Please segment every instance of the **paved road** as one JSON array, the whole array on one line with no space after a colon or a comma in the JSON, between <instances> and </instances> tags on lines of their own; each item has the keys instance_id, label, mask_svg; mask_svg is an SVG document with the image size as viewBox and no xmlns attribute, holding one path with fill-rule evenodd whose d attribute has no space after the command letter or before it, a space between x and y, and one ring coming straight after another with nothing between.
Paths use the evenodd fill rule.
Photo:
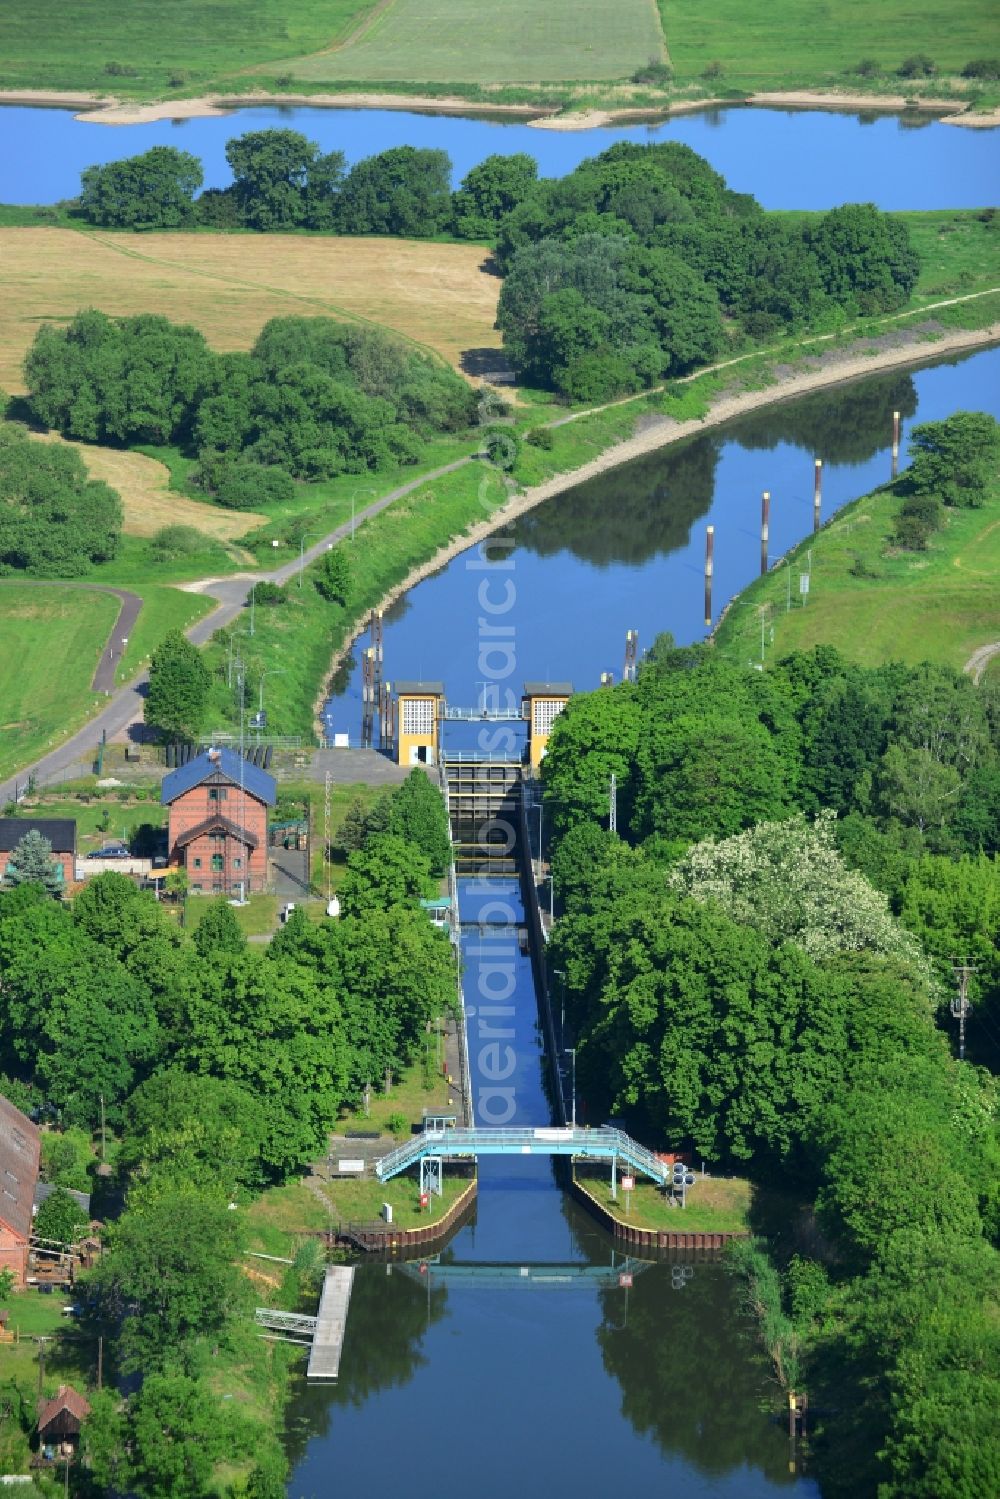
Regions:
<instances>
[{"instance_id":1,"label":"paved road","mask_svg":"<svg viewBox=\"0 0 1000 1499\"><path fill-rule=\"evenodd\" d=\"M19 770L15 776L0 784L0 806L14 797L16 785L23 785L30 773L44 778L75 761L91 761L103 733L111 740L142 719L148 672L143 671L128 684L113 691L106 706L77 733L35 763ZM283 586L305 565L319 558L328 548L352 535L352 521L347 521L327 534L305 551L301 563L298 558L273 571L232 575L185 585L184 590L215 598L218 606L196 623L185 634L196 646L206 643L214 633L238 617L247 604L253 583L267 580ZM475 460L466 457L422 475L392 490L355 514L354 526L377 514L426 483L457 470ZM126 591L95 584L66 584L96 588L118 595L124 603L111 635L111 643L128 634L139 609L126 620L124 613L127 601L134 600L141 607L141 598ZM95 690L108 690L98 685L97 675L94 680ZM104 655L98 668L99 675L104 663Z\"/></svg>"},{"instance_id":2,"label":"paved road","mask_svg":"<svg viewBox=\"0 0 1000 1499\"><path fill-rule=\"evenodd\" d=\"M25 579L8 577L0 581L9 585L78 588L103 592L118 598L120 602L119 612L109 634L107 642L97 665L90 689L96 692L109 692L115 688L115 670L113 662L116 655L120 659L122 652L120 642L129 636L144 602L139 595L116 587L84 581L62 580Z\"/></svg>"}]
</instances>

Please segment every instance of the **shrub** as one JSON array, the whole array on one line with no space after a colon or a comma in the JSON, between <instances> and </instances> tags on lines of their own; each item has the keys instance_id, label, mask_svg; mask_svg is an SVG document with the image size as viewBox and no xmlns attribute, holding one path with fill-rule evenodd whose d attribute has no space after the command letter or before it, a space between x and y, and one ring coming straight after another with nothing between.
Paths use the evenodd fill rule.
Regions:
<instances>
[{"instance_id":1,"label":"shrub","mask_svg":"<svg viewBox=\"0 0 1000 1499\"><path fill-rule=\"evenodd\" d=\"M152 536L148 543L150 554L155 561L169 561L201 552L207 539L193 527L178 524L163 527Z\"/></svg>"},{"instance_id":2,"label":"shrub","mask_svg":"<svg viewBox=\"0 0 1000 1499\"><path fill-rule=\"evenodd\" d=\"M499 427L486 430L481 437L480 456L486 461L508 472L513 471L516 466L520 451L520 440L514 429L507 427Z\"/></svg>"},{"instance_id":3,"label":"shrub","mask_svg":"<svg viewBox=\"0 0 1000 1499\"><path fill-rule=\"evenodd\" d=\"M533 446L546 451L550 451L554 448L555 438L554 432L549 427L537 427L529 431L526 436L526 441Z\"/></svg>"},{"instance_id":4,"label":"shrub","mask_svg":"<svg viewBox=\"0 0 1000 1499\"><path fill-rule=\"evenodd\" d=\"M188 80L188 76L186 72L182 70L172 70L168 77L168 83L171 88L179 88L185 85Z\"/></svg>"},{"instance_id":5,"label":"shrub","mask_svg":"<svg viewBox=\"0 0 1000 1499\"><path fill-rule=\"evenodd\" d=\"M390 1114L386 1121L386 1127L393 1135L409 1133L410 1128L410 1121L405 1113L398 1111Z\"/></svg>"},{"instance_id":6,"label":"shrub","mask_svg":"<svg viewBox=\"0 0 1000 1499\"><path fill-rule=\"evenodd\" d=\"M215 496L219 504L231 509L248 510L272 503L287 502L294 497L295 487L291 477L284 469L247 462L234 464L221 470L215 480Z\"/></svg>"},{"instance_id":7,"label":"shrub","mask_svg":"<svg viewBox=\"0 0 1000 1499\"><path fill-rule=\"evenodd\" d=\"M73 1242L88 1223L87 1215L67 1190L59 1187L41 1204L35 1219L34 1229L39 1236L65 1243Z\"/></svg>"},{"instance_id":8,"label":"shrub","mask_svg":"<svg viewBox=\"0 0 1000 1499\"><path fill-rule=\"evenodd\" d=\"M922 551L927 549L928 541L933 528L925 521L918 516L901 513L897 520L893 542L901 549L911 551Z\"/></svg>"},{"instance_id":9,"label":"shrub","mask_svg":"<svg viewBox=\"0 0 1000 1499\"><path fill-rule=\"evenodd\" d=\"M722 63L717 59L709 62L702 71L702 79L711 80L719 79L724 76L724 68Z\"/></svg>"},{"instance_id":10,"label":"shrub","mask_svg":"<svg viewBox=\"0 0 1000 1499\"><path fill-rule=\"evenodd\" d=\"M913 54L903 60L897 70L897 77L906 78L931 77L935 75L937 71L936 63L926 54Z\"/></svg>"},{"instance_id":11,"label":"shrub","mask_svg":"<svg viewBox=\"0 0 1000 1499\"><path fill-rule=\"evenodd\" d=\"M876 59L866 58L861 60L857 66L856 71L857 75L866 78L872 78L880 76L882 69L880 64Z\"/></svg>"},{"instance_id":12,"label":"shrub","mask_svg":"<svg viewBox=\"0 0 1000 1499\"><path fill-rule=\"evenodd\" d=\"M661 87L668 87L673 78L673 69L667 64L657 59L650 59L647 64L637 69L632 75L632 82L639 84L646 84Z\"/></svg>"},{"instance_id":13,"label":"shrub","mask_svg":"<svg viewBox=\"0 0 1000 1499\"><path fill-rule=\"evenodd\" d=\"M933 530L939 529L942 521L943 508L940 500L935 494L917 493L907 498L901 509L901 516L913 516L927 524Z\"/></svg>"},{"instance_id":14,"label":"shrub","mask_svg":"<svg viewBox=\"0 0 1000 1499\"><path fill-rule=\"evenodd\" d=\"M285 588L265 580L257 583L253 589L257 606L264 605L279 606L288 603L288 594Z\"/></svg>"},{"instance_id":15,"label":"shrub","mask_svg":"<svg viewBox=\"0 0 1000 1499\"><path fill-rule=\"evenodd\" d=\"M995 80L1000 79L1000 59L996 58L976 59L969 62L962 70L961 76L968 79Z\"/></svg>"},{"instance_id":16,"label":"shrub","mask_svg":"<svg viewBox=\"0 0 1000 1499\"><path fill-rule=\"evenodd\" d=\"M138 76L138 70L130 66L117 62L113 61L105 64L104 71L107 75L118 77L134 77Z\"/></svg>"}]
</instances>

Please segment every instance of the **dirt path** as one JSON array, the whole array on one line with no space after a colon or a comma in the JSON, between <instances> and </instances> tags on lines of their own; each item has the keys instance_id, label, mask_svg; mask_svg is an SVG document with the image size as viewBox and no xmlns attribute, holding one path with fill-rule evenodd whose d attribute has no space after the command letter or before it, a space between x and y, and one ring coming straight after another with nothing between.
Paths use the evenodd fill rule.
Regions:
<instances>
[{"instance_id":1,"label":"dirt path","mask_svg":"<svg viewBox=\"0 0 1000 1499\"><path fill-rule=\"evenodd\" d=\"M1000 655L1000 640L978 648L970 657L963 667L964 673L971 675L974 683L978 685L990 661L995 657Z\"/></svg>"}]
</instances>

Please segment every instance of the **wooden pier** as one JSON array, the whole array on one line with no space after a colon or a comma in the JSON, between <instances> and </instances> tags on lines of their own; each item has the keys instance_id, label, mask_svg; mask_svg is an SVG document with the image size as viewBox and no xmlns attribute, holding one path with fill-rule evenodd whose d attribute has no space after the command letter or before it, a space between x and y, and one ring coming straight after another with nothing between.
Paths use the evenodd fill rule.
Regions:
<instances>
[{"instance_id":1,"label":"wooden pier","mask_svg":"<svg viewBox=\"0 0 1000 1499\"><path fill-rule=\"evenodd\" d=\"M349 1305L353 1283L354 1266L329 1266L326 1271L324 1285L318 1312L307 1371L307 1380L332 1380L338 1377Z\"/></svg>"}]
</instances>

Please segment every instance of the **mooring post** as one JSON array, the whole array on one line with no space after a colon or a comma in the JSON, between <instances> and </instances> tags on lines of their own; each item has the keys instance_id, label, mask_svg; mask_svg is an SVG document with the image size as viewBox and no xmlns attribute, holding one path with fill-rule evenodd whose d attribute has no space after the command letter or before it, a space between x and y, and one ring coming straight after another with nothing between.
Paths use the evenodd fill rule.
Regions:
<instances>
[{"instance_id":1,"label":"mooring post","mask_svg":"<svg viewBox=\"0 0 1000 1499\"><path fill-rule=\"evenodd\" d=\"M714 564L714 525L708 525L706 529L704 574L705 580L705 626L710 628L712 621L712 588Z\"/></svg>"},{"instance_id":2,"label":"mooring post","mask_svg":"<svg viewBox=\"0 0 1000 1499\"><path fill-rule=\"evenodd\" d=\"M761 576L767 573L768 565L770 492L765 490L762 494L761 507Z\"/></svg>"},{"instance_id":3,"label":"mooring post","mask_svg":"<svg viewBox=\"0 0 1000 1499\"><path fill-rule=\"evenodd\" d=\"M821 519L822 479L822 459L817 458L814 463L814 484L813 513L814 533L820 529Z\"/></svg>"},{"instance_id":4,"label":"mooring post","mask_svg":"<svg viewBox=\"0 0 1000 1499\"><path fill-rule=\"evenodd\" d=\"M892 453L893 469L893 477L895 477L898 470L898 464L900 447L901 427L900 411L894 410L893 417Z\"/></svg>"}]
</instances>

